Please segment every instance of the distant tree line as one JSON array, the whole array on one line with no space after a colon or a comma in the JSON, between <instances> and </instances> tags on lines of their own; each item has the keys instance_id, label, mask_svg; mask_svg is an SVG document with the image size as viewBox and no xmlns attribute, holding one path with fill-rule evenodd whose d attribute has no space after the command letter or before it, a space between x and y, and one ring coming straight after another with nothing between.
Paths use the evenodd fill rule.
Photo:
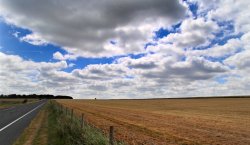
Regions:
<instances>
[{"instance_id":1,"label":"distant tree line","mask_svg":"<svg viewBox=\"0 0 250 145\"><path fill-rule=\"evenodd\" d=\"M36 95L38 94L23 95L15 94L5 95L1 94L3 95L0 95L0 98L9 98L7 99L15 98L19 98L34 99L74 99L70 96L66 96L60 95L56 96L48 94Z\"/></svg>"}]
</instances>

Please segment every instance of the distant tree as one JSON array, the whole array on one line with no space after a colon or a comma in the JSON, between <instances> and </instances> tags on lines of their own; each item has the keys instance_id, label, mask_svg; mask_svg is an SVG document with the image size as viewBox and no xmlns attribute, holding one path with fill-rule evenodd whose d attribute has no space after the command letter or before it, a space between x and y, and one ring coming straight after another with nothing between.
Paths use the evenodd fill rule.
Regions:
<instances>
[{"instance_id":1,"label":"distant tree","mask_svg":"<svg viewBox=\"0 0 250 145\"><path fill-rule=\"evenodd\" d=\"M9 98L17 98L17 95L15 94L11 94L10 93Z\"/></svg>"},{"instance_id":2,"label":"distant tree","mask_svg":"<svg viewBox=\"0 0 250 145\"><path fill-rule=\"evenodd\" d=\"M55 96L55 99L74 99L70 96L66 96L58 95L60 96Z\"/></svg>"},{"instance_id":3,"label":"distant tree","mask_svg":"<svg viewBox=\"0 0 250 145\"><path fill-rule=\"evenodd\" d=\"M3 98L22 98L27 99L31 98L38 99L74 99L70 96L56 96L48 94L39 95L35 94L23 95L12 94L8 95L3 95L3 93L0 97Z\"/></svg>"}]
</instances>

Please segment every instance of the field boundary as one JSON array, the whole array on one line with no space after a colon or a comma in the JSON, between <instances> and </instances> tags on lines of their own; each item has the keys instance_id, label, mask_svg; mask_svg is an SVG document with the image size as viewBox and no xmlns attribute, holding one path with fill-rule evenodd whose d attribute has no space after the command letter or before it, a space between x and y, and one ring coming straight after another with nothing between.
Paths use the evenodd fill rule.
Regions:
<instances>
[{"instance_id":1,"label":"field boundary","mask_svg":"<svg viewBox=\"0 0 250 145\"><path fill-rule=\"evenodd\" d=\"M50 103L52 103L55 107L57 111L63 114L67 117L70 118L70 123L75 123L76 120L78 122L75 124L78 124L79 128L83 129L85 128L89 128L89 127L94 129L101 133L104 136L108 139L108 144L113 145L121 145L125 144L121 141L116 140L114 136L115 134L115 126L109 126L109 134L108 136L100 129L96 127L90 123L85 120L84 113L82 113L80 117L76 114L75 115L74 109L66 107L59 103L55 101L51 101Z\"/></svg>"}]
</instances>

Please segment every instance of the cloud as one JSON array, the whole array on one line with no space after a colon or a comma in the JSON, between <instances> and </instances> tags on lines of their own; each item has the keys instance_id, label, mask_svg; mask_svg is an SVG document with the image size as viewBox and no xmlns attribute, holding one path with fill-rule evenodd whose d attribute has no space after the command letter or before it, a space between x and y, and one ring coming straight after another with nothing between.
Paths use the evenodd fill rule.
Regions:
<instances>
[{"instance_id":1,"label":"cloud","mask_svg":"<svg viewBox=\"0 0 250 145\"><path fill-rule=\"evenodd\" d=\"M156 64L157 58L153 57L147 57L150 55L143 57L139 59L132 59L129 57L125 57L118 60L116 61L121 64L122 64L127 67L133 69L152 69L157 67L157 62Z\"/></svg>"},{"instance_id":2,"label":"cloud","mask_svg":"<svg viewBox=\"0 0 250 145\"><path fill-rule=\"evenodd\" d=\"M231 38L233 39L229 39L226 43L222 45L216 44L214 46L207 48L209 49L201 50L195 50L187 52L189 54L187 55L203 56L216 58L220 58L229 57L234 55L244 49L245 46L244 45L241 39L237 38Z\"/></svg>"},{"instance_id":3,"label":"cloud","mask_svg":"<svg viewBox=\"0 0 250 145\"><path fill-rule=\"evenodd\" d=\"M148 78L153 78L160 79L156 81L171 81L175 80L182 79L182 81L190 81L203 80L207 80L212 78L217 75L215 74L217 73L221 73L225 72L229 69L228 68L219 63L215 62L214 63L199 57L195 57L187 58L186 61L179 61L176 59L172 57L162 57L164 58L160 58L163 63L161 63L157 69L145 72L142 73L143 77Z\"/></svg>"},{"instance_id":4,"label":"cloud","mask_svg":"<svg viewBox=\"0 0 250 145\"><path fill-rule=\"evenodd\" d=\"M235 24L235 29L237 33L245 32L249 32L250 30L250 23L249 16L250 18L249 7L250 3L249 1L245 1L243 0L235 2L234 0L220 0L220 1L216 3L219 5L216 9L210 11L208 17L210 17L219 21L233 21Z\"/></svg>"},{"instance_id":5,"label":"cloud","mask_svg":"<svg viewBox=\"0 0 250 145\"><path fill-rule=\"evenodd\" d=\"M68 67L67 63L64 61L53 63L39 62L39 63L31 61L26 61L21 58L21 57L14 55L7 55L3 53L0 52L0 72L1 92L6 94L15 93L23 94L24 93L43 93L48 92L49 88L48 83L60 83L64 82L65 85L67 81L67 79L69 83L73 78L66 73L62 71L61 70ZM53 86L53 90L54 89L58 86L57 85L53 85L49 86L51 87Z\"/></svg>"},{"instance_id":6,"label":"cloud","mask_svg":"<svg viewBox=\"0 0 250 145\"><path fill-rule=\"evenodd\" d=\"M112 80L118 78L122 78L129 74L129 69L126 67L122 65L116 64L105 64L101 65L89 65L85 68L80 70L78 69L73 70L72 74L77 77L84 79L96 80L97 81L103 81Z\"/></svg>"},{"instance_id":7,"label":"cloud","mask_svg":"<svg viewBox=\"0 0 250 145\"><path fill-rule=\"evenodd\" d=\"M69 73L62 70L70 66L64 61L52 63L27 61L17 56L0 53L0 63L1 69L0 74L0 82L5 82L0 91L7 94L10 93L45 93L71 95L76 98L92 98L96 97L101 98L143 98L185 96L199 96L217 93L223 86L223 89L231 88L233 86L239 89L243 92L247 92L246 88L241 85L236 87L231 81L236 80L229 77L227 83L222 86L215 83L214 79L222 75L229 74L235 74L226 66L217 62L211 62L200 57L194 57L188 58L184 61L179 60L178 57L159 54L149 54L142 58L134 59L127 57L119 59L112 64L96 64L90 65L82 69L76 69ZM152 61L155 67L148 67L147 65L151 66ZM203 86L206 90L202 90ZM234 89L238 92L240 90Z\"/></svg>"},{"instance_id":8,"label":"cloud","mask_svg":"<svg viewBox=\"0 0 250 145\"><path fill-rule=\"evenodd\" d=\"M64 60L65 59L63 55L59 52L55 52L53 55L53 58L57 60Z\"/></svg>"},{"instance_id":9,"label":"cloud","mask_svg":"<svg viewBox=\"0 0 250 145\"><path fill-rule=\"evenodd\" d=\"M17 36L21 33L20 32L14 32L12 35L17 38L20 36Z\"/></svg>"},{"instance_id":10,"label":"cloud","mask_svg":"<svg viewBox=\"0 0 250 145\"><path fill-rule=\"evenodd\" d=\"M208 45L210 40L214 38L214 34L218 29L218 25L214 22L210 20L206 20L203 18L200 18L196 19L187 19L183 21L180 27L181 31L180 33L172 33L168 35L168 36L160 40L163 43L173 43L175 46L183 48L198 47L204 45Z\"/></svg>"},{"instance_id":11,"label":"cloud","mask_svg":"<svg viewBox=\"0 0 250 145\"><path fill-rule=\"evenodd\" d=\"M168 0L138 0L134 1L130 0L125 0L121 1L111 0L102 1L94 0L89 1L83 0L68 1L66 0L59 1L55 0L45 0L41 1L31 0L24 0L20 1L10 0L2 0L0 3L0 15L4 18L6 22L24 28L30 29L33 33L23 37L21 40L28 42L35 45L40 45L46 42L59 45L71 53L83 56L90 56L94 57L98 56L109 56L132 53L137 53L143 50L143 47L147 41L153 37L153 30L160 28L162 26L170 26L184 18L186 14L187 9L183 2ZM113 48L109 45L111 40L117 41L116 45L112 45Z\"/></svg>"},{"instance_id":12,"label":"cloud","mask_svg":"<svg viewBox=\"0 0 250 145\"><path fill-rule=\"evenodd\" d=\"M58 51L53 54L53 59L58 60L62 60L60 61L65 60L75 60L78 56L77 55L69 54L64 55Z\"/></svg>"},{"instance_id":13,"label":"cloud","mask_svg":"<svg viewBox=\"0 0 250 145\"><path fill-rule=\"evenodd\" d=\"M250 70L250 58L249 60L250 54L250 50L246 50L241 52L233 56L228 58L228 59L225 60L225 63L231 66L237 67L236 68L241 70L244 69Z\"/></svg>"},{"instance_id":14,"label":"cloud","mask_svg":"<svg viewBox=\"0 0 250 145\"><path fill-rule=\"evenodd\" d=\"M211 48L210 48L205 51L204 52L203 56L204 55L215 57L222 57L226 55L234 55L238 51L243 48L242 42L238 39L230 39L226 44L222 45L216 45Z\"/></svg>"},{"instance_id":15,"label":"cloud","mask_svg":"<svg viewBox=\"0 0 250 145\"><path fill-rule=\"evenodd\" d=\"M196 18L188 14L186 2L166 0L140 0L134 1L130 0L118 1L112 0L87 2L78 0L73 2L65 1L37 1L25 0L21 1L3 0L0 3L0 12L7 23L30 29L34 32L19 39L35 45L45 45L49 43L61 45L68 53L55 52L52 57L58 62L37 62L25 60L19 56L0 53L0 83L5 83L0 89L4 93L45 93L71 95L77 98L141 98L195 96L233 95L246 94L250 93L249 85L250 79L249 73L250 35L248 27L248 13L247 2L240 1L235 4L231 0L219 1L213 4L205 0L198 1L190 0L190 2L196 2L198 6L198 14ZM116 60L110 64L91 64L83 68L74 69L71 73L63 71L75 64L67 64L66 60L76 59L80 56L94 57L119 55L128 53L135 54L144 53L140 58L127 55L111 58ZM180 27L163 38L154 40L154 32L160 28L171 28L175 23L180 23ZM226 22L232 24L232 28L225 32L225 27L221 24ZM224 84L218 83L218 79L227 76L227 80ZM155 44L144 48L147 43ZM213 60L209 57L217 58ZM242 20L241 15L244 15Z\"/></svg>"},{"instance_id":16,"label":"cloud","mask_svg":"<svg viewBox=\"0 0 250 145\"><path fill-rule=\"evenodd\" d=\"M91 85L87 88L98 91L106 91L108 88L106 86L102 85Z\"/></svg>"},{"instance_id":17,"label":"cloud","mask_svg":"<svg viewBox=\"0 0 250 145\"><path fill-rule=\"evenodd\" d=\"M29 34L23 37L19 38L21 41L24 41L31 44L36 45L46 45L49 43L47 41L43 39L40 35L36 34L32 33L34 34ZM18 36L15 32L16 36L15 34L16 38Z\"/></svg>"},{"instance_id":18,"label":"cloud","mask_svg":"<svg viewBox=\"0 0 250 145\"><path fill-rule=\"evenodd\" d=\"M130 75L136 78L143 79L143 81L150 81L156 83L153 85L157 85L166 83L182 81L183 83L188 82L194 82L198 80L208 80L213 78L219 74L223 74L231 70L226 66L217 62L211 62L201 57L189 57L184 61L175 56L169 56L156 54L152 54L138 59L133 59L128 57L119 59L116 65L120 65L125 66L130 68Z\"/></svg>"}]
</instances>

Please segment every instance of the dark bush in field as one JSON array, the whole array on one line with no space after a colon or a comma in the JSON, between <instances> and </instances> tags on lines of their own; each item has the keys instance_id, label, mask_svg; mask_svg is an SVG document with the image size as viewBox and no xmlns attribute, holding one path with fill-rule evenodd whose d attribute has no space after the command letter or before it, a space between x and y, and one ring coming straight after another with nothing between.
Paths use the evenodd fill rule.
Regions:
<instances>
[{"instance_id":1,"label":"dark bush in field","mask_svg":"<svg viewBox=\"0 0 250 145\"><path fill-rule=\"evenodd\" d=\"M25 99L21 102L24 104L28 102L28 101L29 100Z\"/></svg>"}]
</instances>

